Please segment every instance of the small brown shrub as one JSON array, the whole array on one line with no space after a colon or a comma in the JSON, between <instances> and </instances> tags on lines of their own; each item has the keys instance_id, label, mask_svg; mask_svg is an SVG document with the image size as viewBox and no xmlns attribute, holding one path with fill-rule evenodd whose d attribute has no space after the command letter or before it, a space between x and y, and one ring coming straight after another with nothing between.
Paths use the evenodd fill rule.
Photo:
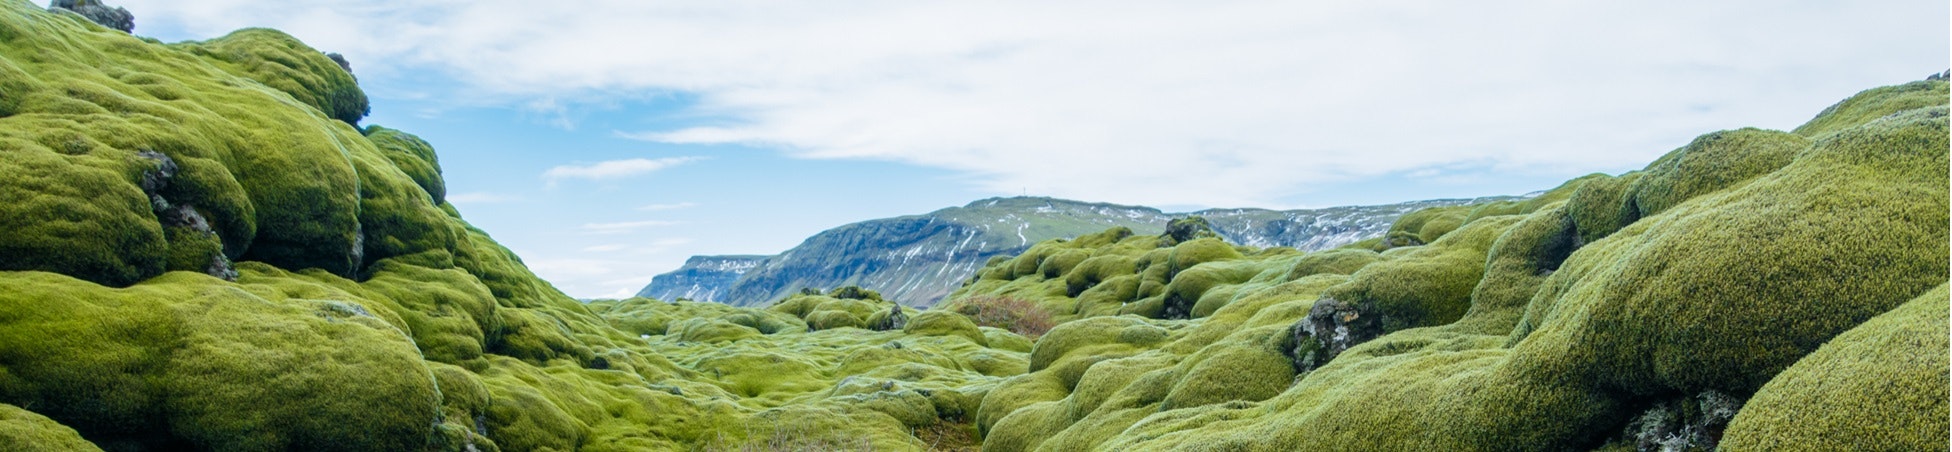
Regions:
<instances>
[{"instance_id":1,"label":"small brown shrub","mask_svg":"<svg viewBox=\"0 0 1952 452\"><path fill-rule=\"evenodd\" d=\"M977 325L1002 328L1035 340L1055 326L1051 313L1043 307L1031 301L1015 297L988 295L980 295L963 299L956 307L956 312L969 316Z\"/></svg>"}]
</instances>

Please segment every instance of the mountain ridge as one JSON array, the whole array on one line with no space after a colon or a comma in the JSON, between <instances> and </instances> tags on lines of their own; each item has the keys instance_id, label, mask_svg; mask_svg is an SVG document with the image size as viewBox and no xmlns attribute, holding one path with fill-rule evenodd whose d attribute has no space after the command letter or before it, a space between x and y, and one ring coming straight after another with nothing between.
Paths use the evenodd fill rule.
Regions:
<instances>
[{"instance_id":1,"label":"mountain ridge","mask_svg":"<svg viewBox=\"0 0 1952 452\"><path fill-rule=\"evenodd\" d=\"M860 221L821 231L794 247L737 270L706 268L717 261L696 255L678 269L656 276L637 296L668 300L683 299L720 302L740 306L758 306L809 288L820 289L856 285L879 292L907 306L928 307L952 291L992 257L1016 254L1043 240L1074 237L1122 226L1144 235L1160 234L1169 220L1193 216L1205 217L1218 235L1232 243L1258 247L1282 246L1308 251L1332 248L1383 235L1396 217L1424 208L1484 203L1527 198L1523 195L1436 199L1363 206L1340 206L1311 209L1217 208L1186 212L1168 212L1154 207L1035 196L986 198L926 213Z\"/></svg>"}]
</instances>

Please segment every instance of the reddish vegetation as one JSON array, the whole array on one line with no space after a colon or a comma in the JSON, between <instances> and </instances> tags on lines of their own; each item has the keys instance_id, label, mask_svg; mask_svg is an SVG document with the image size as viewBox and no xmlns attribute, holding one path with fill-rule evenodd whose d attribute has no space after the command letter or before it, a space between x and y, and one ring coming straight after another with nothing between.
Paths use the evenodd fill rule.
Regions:
<instances>
[{"instance_id":1,"label":"reddish vegetation","mask_svg":"<svg viewBox=\"0 0 1952 452\"><path fill-rule=\"evenodd\" d=\"M961 300L956 309L957 312L969 316L979 325L1006 329L1034 340L1050 330L1055 324L1049 311L1033 302L1023 299L1005 296L979 295Z\"/></svg>"}]
</instances>

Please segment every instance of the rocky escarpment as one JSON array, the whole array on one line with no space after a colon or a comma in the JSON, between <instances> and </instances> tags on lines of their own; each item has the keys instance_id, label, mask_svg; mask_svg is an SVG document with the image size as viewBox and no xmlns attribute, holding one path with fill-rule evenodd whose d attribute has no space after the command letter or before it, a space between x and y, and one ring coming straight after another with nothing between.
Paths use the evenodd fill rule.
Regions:
<instances>
[{"instance_id":1,"label":"rocky escarpment","mask_svg":"<svg viewBox=\"0 0 1952 452\"><path fill-rule=\"evenodd\" d=\"M654 277L651 283L635 296L666 300L684 300L711 301L725 299L726 291L743 275L759 265L770 256L745 255L726 255L722 256L692 256L677 270Z\"/></svg>"},{"instance_id":2,"label":"rocky escarpment","mask_svg":"<svg viewBox=\"0 0 1952 452\"><path fill-rule=\"evenodd\" d=\"M855 284L872 289L910 306L929 306L955 289L991 258L1019 253L1035 243L1049 239L1074 237L1112 227L1126 227L1142 234L1158 234L1171 219L1198 216L1207 218L1213 232L1232 242L1265 247L1291 247L1306 251L1325 249L1382 236L1397 217L1427 207L1460 205L1511 198L1433 200L1374 206L1356 206L1298 210L1215 209L1186 213L1166 213L1152 208L1035 197L987 199L926 214L866 221L823 231L790 250L764 260L738 277L726 279L727 273L707 268L721 261L699 256L677 270L657 277L638 295L664 299L684 298L748 306L766 304L804 288L829 288Z\"/></svg>"}]
</instances>

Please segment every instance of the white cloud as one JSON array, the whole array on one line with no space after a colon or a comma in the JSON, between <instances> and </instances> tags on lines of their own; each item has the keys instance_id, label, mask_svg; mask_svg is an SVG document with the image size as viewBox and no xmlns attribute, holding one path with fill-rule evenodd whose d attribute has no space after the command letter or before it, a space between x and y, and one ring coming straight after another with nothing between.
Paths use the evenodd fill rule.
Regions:
<instances>
[{"instance_id":1,"label":"white cloud","mask_svg":"<svg viewBox=\"0 0 1952 452\"><path fill-rule=\"evenodd\" d=\"M588 165L567 165L557 166L545 171L542 176L552 184L561 179L568 178L576 178L596 180L620 178L648 173L700 160L703 157L670 157L672 158L649 159L642 158L606 161Z\"/></svg>"},{"instance_id":2,"label":"white cloud","mask_svg":"<svg viewBox=\"0 0 1952 452\"><path fill-rule=\"evenodd\" d=\"M588 246L581 249L585 252L598 253L606 253L629 250L634 254L642 255L663 253L675 247L695 243L691 238L659 238L640 246L617 243L611 243ZM612 223L585 225L584 230L597 234L621 233L635 230L642 227L661 226L667 226L673 224L669 222L663 222L658 224L642 225L636 224L641 222L630 223Z\"/></svg>"},{"instance_id":3,"label":"white cloud","mask_svg":"<svg viewBox=\"0 0 1952 452\"><path fill-rule=\"evenodd\" d=\"M658 220L599 223L589 223L581 225L579 228L590 234L618 234L634 232L645 228L676 225L678 222Z\"/></svg>"},{"instance_id":4,"label":"white cloud","mask_svg":"<svg viewBox=\"0 0 1952 452\"><path fill-rule=\"evenodd\" d=\"M447 194L444 198L447 202L458 205L465 204L484 204L499 203L519 200L519 197L483 192L468 192L466 193Z\"/></svg>"},{"instance_id":5,"label":"white cloud","mask_svg":"<svg viewBox=\"0 0 1952 452\"><path fill-rule=\"evenodd\" d=\"M656 204L645 205L637 208L637 210L644 211L659 211L683 209L697 206L697 203L687 202L680 202L678 203Z\"/></svg>"},{"instance_id":6,"label":"white cloud","mask_svg":"<svg viewBox=\"0 0 1952 452\"><path fill-rule=\"evenodd\" d=\"M695 96L687 115L718 119L697 127L651 127L628 135L660 142L759 145L802 157L887 160L957 170L991 193L1031 190L1057 196L1149 204L1258 204L1363 178L1465 164L1489 170L1581 172L1635 167L1705 131L1746 126L1789 128L1855 90L1919 78L1946 65L1947 5L1943 2L1562 2L1542 0L1477 2L1037 1L951 2L895 1L780 3L743 0L696 2L596 0L569 7L511 0L401 2L300 0L289 2L123 0L145 23L212 36L243 26L278 26L323 49L346 53L364 79L380 84L397 75L448 73L467 94L450 98L510 105L570 105L673 92ZM559 177L610 178L662 168L639 161L564 168Z\"/></svg>"}]
</instances>

